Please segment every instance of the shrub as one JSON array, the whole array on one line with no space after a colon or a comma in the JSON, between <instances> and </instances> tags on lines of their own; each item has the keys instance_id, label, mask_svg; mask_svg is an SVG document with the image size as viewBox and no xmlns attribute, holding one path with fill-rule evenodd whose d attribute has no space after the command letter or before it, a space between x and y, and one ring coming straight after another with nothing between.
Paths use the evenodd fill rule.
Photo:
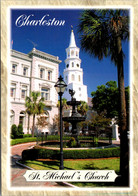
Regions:
<instances>
[{"instance_id":1,"label":"shrub","mask_svg":"<svg viewBox=\"0 0 138 196\"><path fill-rule=\"evenodd\" d=\"M68 141L67 146L70 147L76 147L77 145L77 143L74 137L70 137L72 138Z\"/></svg>"},{"instance_id":2,"label":"shrub","mask_svg":"<svg viewBox=\"0 0 138 196\"><path fill-rule=\"evenodd\" d=\"M14 123L11 127L11 137L13 138L17 138L18 136L18 130L16 125Z\"/></svg>"},{"instance_id":3,"label":"shrub","mask_svg":"<svg viewBox=\"0 0 138 196\"><path fill-rule=\"evenodd\" d=\"M23 138L13 139L11 141L11 145L14 145L22 143L32 142L36 142L36 137L28 137L30 138L25 137L27 138Z\"/></svg>"},{"instance_id":4,"label":"shrub","mask_svg":"<svg viewBox=\"0 0 138 196\"><path fill-rule=\"evenodd\" d=\"M119 157L120 155L120 148L118 147L114 148L110 148L100 149L95 149L73 150L64 150L64 151L63 155L64 159L80 159L97 158L102 158L115 157ZM25 160L45 159L49 158L52 159L60 159L60 151L58 150L48 149L44 149L40 147L35 147L34 149L24 150L22 153L22 159Z\"/></svg>"},{"instance_id":5,"label":"shrub","mask_svg":"<svg viewBox=\"0 0 138 196\"><path fill-rule=\"evenodd\" d=\"M18 134L17 132L18 136L16 137L20 138L23 138L24 133L23 132L23 128L22 124L19 124L18 127Z\"/></svg>"},{"instance_id":6,"label":"shrub","mask_svg":"<svg viewBox=\"0 0 138 196\"><path fill-rule=\"evenodd\" d=\"M28 137L32 137L32 134L24 134L23 136L24 138Z\"/></svg>"}]
</instances>

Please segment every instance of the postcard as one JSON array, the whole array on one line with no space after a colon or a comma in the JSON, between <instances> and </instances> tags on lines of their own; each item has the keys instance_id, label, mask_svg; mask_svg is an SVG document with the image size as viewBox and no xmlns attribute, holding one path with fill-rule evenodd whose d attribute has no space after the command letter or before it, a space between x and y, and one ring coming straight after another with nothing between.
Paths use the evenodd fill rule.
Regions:
<instances>
[{"instance_id":1,"label":"postcard","mask_svg":"<svg viewBox=\"0 0 138 196\"><path fill-rule=\"evenodd\" d=\"M39 5L37 1L32 2L26 1L2 1L2 20L1 53L2 81L1 90L2 105L1 109L2 113L1 158L2 185L1 189L2 195L78 195L100 195L104 194L113 195L136 195L138 192L136 185L137 177L136 145L137 137L136 131L137 125L137 106L136 102L137 96L137 60L136 55L137 51L136 44L137 36L135 35L137 31L137 6L134 1L128 4L122 5L123 1L118 3L116 0L103 3L93 1L75 4L56 2L54 4L43 0Z\"/></svg>"}]
</instances>

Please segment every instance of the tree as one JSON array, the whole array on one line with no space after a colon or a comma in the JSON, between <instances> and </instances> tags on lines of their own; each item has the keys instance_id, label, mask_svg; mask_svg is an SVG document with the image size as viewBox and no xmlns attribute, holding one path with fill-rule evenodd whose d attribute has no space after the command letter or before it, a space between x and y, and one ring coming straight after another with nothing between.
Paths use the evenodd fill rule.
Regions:
<instances>
[{"instance_id":1,"label":"tree","mask_svg":"<svg viewBox=\"0 0 138 196\"><path fill-rule=\"evenodd\" d=\"M121 182L128 186L129 180L129 156L128 158L129 151L129 147L127 135L126 116L125 92L124 85L124 69L123 65L124 55L122 48L122 41L128 40L129 36L129 14L127 10L115 10L87 10L83 12L80 19L80 23L78 29L80 34L81 40L81 46L85 51L101 60L105 57L110 57L117 67L118 73L118 77L119 99L119 115L120 137L120 146L121 150L120 159L120 172L123 179Z\"/></svg>"},{"instance_id":2,"label":"tree","mask_svg":"<svg viewBox=\"0 0 138 196\"><path fill-rule=\"evenodd\" d=\"M116 81L110 81L103 85L97 86L97 90L91 93L92 97L93 97L92 102L92 107L99 115L101 112L105 112L105 116L108 118L117 118L118 116L119 104L118 106L119 101L118 96L118 89Z\"/></svg>"},{"instance_id":3,"label":"tree","mask_svg":"<svg viewBox=\"0 0 138 196\"><path fill-rule=\"evenodd\" d=\"M31 99L26 98L25 103L26 111L25 111L28 115L28 125L27 130L28 128L28 135L29 133L30 126L30 122L31 110L32 110L31 107L31 102L30 104L31 100Z\"/></svg>"},{"instance_id":4,"label":"tree","mask_svg":"<svg viewBox=\"0 0 138 196\"><path fill-rule=\"evenodd\" d=\"M46 116L39 116L37 119L37 126L41 128L44 128L48 125L47 118Z\"/></svg>"},{"instance_id":5,"label":"tree","mask_svg":"<svg viewBox=\"0 0 138 196\"><path fill-rule=\"evenodd\" d=\"M25 101L26 111L29 111L32 116L33 114L33 120L32 133L32 137L34 137L35 120L35 116L44 113L44 109L45 105L44 102L44 98L40 98L38 101L38 99L40 96L40 92L37 92L33 91L32 93L31 91L31 95L30 97L26 97Z\"/></svg>"},{"instance_id":6,"label":"tree","mask_svg":"<svg viewBox=\"0 0 138 196\"><path fill-rule=\"evenodd\" d=\"M92 101L92 107L98 114L102 114L100 113L104 112L104 115L108 118L116 118L117 121L118 119L119 101L119 93L116 81L110 81L103 85L97 86L97 90L92 92L91 94L93 98ZM130 117L129 116L129 87L126 87L125 90L126 109L127 113L127 117ZM127 118L127 125L129 119Z\"/></svg>"},{"instance_id":7,"label":"tree","mask_svg":"<svg viewBox=\"0 0 138 196\"><path fill-rule=\"evenodd\" d=\"M100 130L101 129L107 129L107 127L109 127L111 123L111 118L108 118L106 117L104 112L102 112L99 114L93 115L92 118L89 122L89 127L93 130L95 130L96 136L97 137L99 136Z\"/></svg>"},{"instance_id":8,"label":"tree","mask_svg":"<svg viewBox=\"0 0 138 196\"><path fill-rule=\"evenodd\" d=\"M81 101L81 106L80 104L77 108L77 111L83 116L85 116L89 108L88 104L84 101Z\"/></svg>"},{"instance_id":9,"label":"tree","mask_svg":"<svg viewBox=\"0 0 138 196\"><path fill-rule=\"evenodd\" d=\"M67 104L67 100L64 98L62 98L62 110L63 108L62 112L63 111L69 108L69 106ZM60 102L59 100L57 105L58 109L60 109Z\"/></svg>"}]
</instances>

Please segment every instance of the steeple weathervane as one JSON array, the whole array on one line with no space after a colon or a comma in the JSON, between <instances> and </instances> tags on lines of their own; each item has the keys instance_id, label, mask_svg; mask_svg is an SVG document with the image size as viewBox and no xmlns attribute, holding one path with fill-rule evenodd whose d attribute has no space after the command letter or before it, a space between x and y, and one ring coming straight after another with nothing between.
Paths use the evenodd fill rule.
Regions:
<instances>
[{"instance_id":1,"label":"steeple weathervane","mask_svg":"<svg viewBox=\"0 0 138 196\"><path fill-rule=\"evenodd\" d=\"M71 24L71 31L73 31L73 26Z\"/></svg>"}]
</instances>

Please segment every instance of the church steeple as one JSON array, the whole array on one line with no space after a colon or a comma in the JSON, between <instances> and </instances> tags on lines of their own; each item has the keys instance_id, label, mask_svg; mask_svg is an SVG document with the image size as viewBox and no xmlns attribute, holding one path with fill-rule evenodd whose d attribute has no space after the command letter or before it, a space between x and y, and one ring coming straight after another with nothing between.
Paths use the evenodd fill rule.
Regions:
<instances>
[{"instance_id":1,"label":"church steeple","mask_svg":"<svg viewBox=\"0 0 138 196\"><path fill-rule=\"evenodd\" d=\"M74 37L73 27L71 31L70 40L69 47L76 47L75 36Z\"/></svg>"},{"instance_id":2,"label":"church steeple","mask_svg":"<svg viewBox=\"0 0 138 196\"><path fill-rule=\"evenodd\" d=\"M66 48L66 52L65 67L63 74L64 76L64 80L68 86L67 87L65 92L64 93L64 98L66 98L69 102L70 98L69 89L72 89L76 91L75 96L76 100L80 100L88 102L87 101L87 88L84 84L83 86L83 71L81 67L81 60L79 57L79 53L80 49L76 46L75 38L73 30L73 27L71 31L70 38L69 46L70 47Z\"/></svg>"}]
</instances>

